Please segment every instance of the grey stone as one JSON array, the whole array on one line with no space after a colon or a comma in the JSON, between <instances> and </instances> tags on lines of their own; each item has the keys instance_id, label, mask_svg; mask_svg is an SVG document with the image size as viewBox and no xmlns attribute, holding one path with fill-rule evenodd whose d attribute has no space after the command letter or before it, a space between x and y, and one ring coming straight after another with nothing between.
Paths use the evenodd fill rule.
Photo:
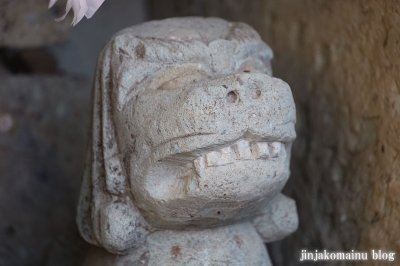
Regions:
<instances>
[{"instance_id":1,"label":"grey stone","mask_svg":"<svg viewBox=\"0 0 400 266\"><path fill-rule=\"evenodd\" d=\"M77 217L81 234L88 242L104 248L115 256L94 249L84 265L140 265L142 259L146 265L271 265L263 241L279 240L297 229L297 212L293 201L280 194L290 174L289 167L291 145L295 137L295 106L289 86L281 80L273 77L270 65L272 51L249 25L214 18L177 18L161 21L153 21L123 30L115 35L106 46L100 56L94 85L92 131Z\"/></svg>"}]
</instances>

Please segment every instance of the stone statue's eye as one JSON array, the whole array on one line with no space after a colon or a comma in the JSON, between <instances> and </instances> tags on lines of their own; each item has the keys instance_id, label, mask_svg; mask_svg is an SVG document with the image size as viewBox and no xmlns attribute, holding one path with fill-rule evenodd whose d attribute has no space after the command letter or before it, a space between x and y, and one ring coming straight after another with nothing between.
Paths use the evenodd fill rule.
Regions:
<instances>
[{"instance_id":1,"label":"stone statue's eye","mask_svg":"<svg viewBox=\"0 0 400 266\"><path fill-rule=\"evenodd\" d=\"M255 72L267 73L267 68L263 62L260 59L256 58L251 58L248 60L240 66L239 71L240 72L248 73Z\"/></svg>"}]
</instances>

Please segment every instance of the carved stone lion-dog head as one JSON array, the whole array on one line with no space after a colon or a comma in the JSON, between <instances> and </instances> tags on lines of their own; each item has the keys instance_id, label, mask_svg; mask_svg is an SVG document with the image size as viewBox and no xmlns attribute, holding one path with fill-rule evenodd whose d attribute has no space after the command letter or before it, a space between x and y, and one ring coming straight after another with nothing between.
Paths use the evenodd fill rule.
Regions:
<instances>
[{"instance_id":1,"label":"carved stone lion-dog head","mask_svg":"<svg viewBox=\"0 0 400 266\"><path fill-rule=\"evenodd\" d=\"M153 230L162 229L188 229L220 226L255 217L283 187L289 176L289 165L291 145L295 137L295 106L289 86L281 80L272 77L270 63L272 51L252 28L242 23L232 23L216 18L176 18L159 21L153 21L126 29L115 35L102 51L98 64L94 86L92 132L78 210L78 222L82 236L90 243L104 247L111 252L121 254L144 243L147 234Z\"/></svg>"}]
</instances>

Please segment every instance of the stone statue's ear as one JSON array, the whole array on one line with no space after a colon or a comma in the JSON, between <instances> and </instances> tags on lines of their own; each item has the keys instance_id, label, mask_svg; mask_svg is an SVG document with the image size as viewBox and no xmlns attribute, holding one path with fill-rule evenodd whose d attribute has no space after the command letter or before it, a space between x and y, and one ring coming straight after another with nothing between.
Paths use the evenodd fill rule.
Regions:
<instances>
[{"instance_id":1,"label":"stone statue's ear","mask_svg":"<svg viewBox=\"0 0 400 266\"><path fill-rule=\"evenodd\" d=\"M143 244L149 227L139 211L134 205L129 195L129 188L126 174L116 139L112 111L112 103L111 99L113 91L111 79L110 52L111 48L108 44L102 53L97 68L93 97L92 131L82 184L77 216L78 227L83 238L92 244L104 247L110 252L116 254L123 254L132 249Z\"/></svg>"}]
</instances>

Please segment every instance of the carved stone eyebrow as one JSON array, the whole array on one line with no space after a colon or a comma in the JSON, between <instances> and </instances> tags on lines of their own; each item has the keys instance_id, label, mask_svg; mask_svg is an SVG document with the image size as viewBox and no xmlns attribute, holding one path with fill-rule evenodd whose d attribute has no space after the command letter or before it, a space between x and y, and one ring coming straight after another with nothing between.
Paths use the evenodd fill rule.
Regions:
<instances>
[{"instance_id":1,"label":"carved stone eyebrow","mask_svg":"<svg viewBox=\"0 0 400 266\"><path fill-rule=\"evenodd\" d=\"M266 73L270 75L271 70L269 66L265 65L261 58L255 57L249 57L249 58L245 60L240 64L237 66L237 70L241 72L257 72Z\"/></svg>"},{"instance_id":2,"label":"carved stone eyebrow","mask_svg":"<svg viewBox=\"0 0 400 266\"><path fill-rule=\"evenodd\" d=\"M170 89L167 87L173 86L175 89L179 82L181 87L182 86L189 84L194 80L197 81L208 79L213 77L213 73L209 66L199 63L187 63L185 64L175 65L171 65L158 70L154 73L147 76L142 80L138 82L131 85L129 91L128 89L124 95L119 95L119 98L123 98L121 110L125 109L125 107L131 100L135 98L135 95L139 95L140 93L154 91L160 89Z\"/></svg>"},{"instance_id":3,"label":"carved stone eyebrow","mask_svg":"<svg viewBox=\"0 0 400 266\"><path fill-rule=\"evenodd\" d=\"M166 90L179 88L186 85L203 80L212 78L213 76L202 68L199 69L182 67L178 69L167 70L163 77L156 83L160 85L156 88L158 89Z\"/></svg>"}]
</instances>

